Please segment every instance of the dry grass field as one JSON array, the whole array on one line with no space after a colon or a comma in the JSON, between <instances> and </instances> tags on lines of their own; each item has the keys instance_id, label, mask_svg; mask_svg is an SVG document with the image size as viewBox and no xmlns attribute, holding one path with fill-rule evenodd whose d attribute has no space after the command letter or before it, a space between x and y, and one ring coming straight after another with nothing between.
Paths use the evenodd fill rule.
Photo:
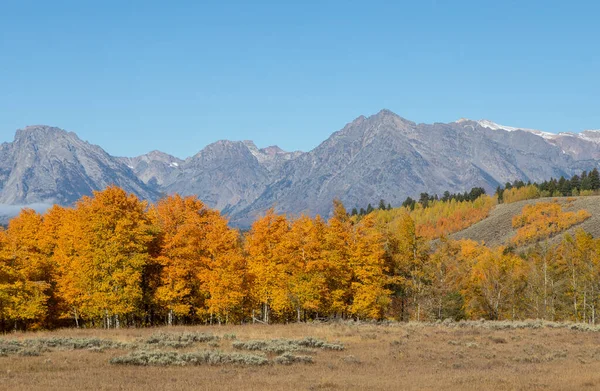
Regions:
<instances>
[{"instance_id":1,"label":"dry grass field","mask_svg":"<svg viewBox=\"0 0 600 391\"><path fill-rule=\"evenodd\" d=\"M50 332L11 334L0 337L0 355L0 388L4 390L180 390L470 390L600 390L600 329L577 325L530 322L460 322L445 324L394 323L379 325L353 323L178 327L155 329L95 330L61 330ZM270 361L261 365L256 362L244 364L221 362L188 366L176 365L138 365L110 364L115 357L131 357L141 350L183 356L188 352L209 351L225 355L261 355ZM301 348L287 355L312 356L313 363L276 363L272 357L281 353L277 348L270 352L235 350L233 346L269 347L271 342L256 343L243 341L281 339L272 346L291 346L309 336L322 341L341 343L345 349ZM18 351L10 351L11 346L28 346ZM76 346L87 340L93 347Z\"/></svg>"},{"instance_id":2,"label":"dry grass field","mask_svg":"<svg viewBox=\"0 0 600 391\"><path fill-rule=\"evenodd\" d=\"M512 226L512 218L520 213L525 205L541 202L551 202L555 200L563 206L565 211L577 211L583 209L591 213L592 217L583 222L572 227L562 233L555 236L546 241L550 244L554 244L558 241L564 233L574 233L576 229L581 228L590 233L596 238L600 237L600 196L589 196L587 197L572 197L544 198L522 201L509 204L501 204L495 207L487 218L475 224L464 230L449 236L453 239L471 239L479 242L483 241L486 245L491 246L503 245L508 244L511 238L515 235L516 231Z\"/></svg>"}]
</instances>

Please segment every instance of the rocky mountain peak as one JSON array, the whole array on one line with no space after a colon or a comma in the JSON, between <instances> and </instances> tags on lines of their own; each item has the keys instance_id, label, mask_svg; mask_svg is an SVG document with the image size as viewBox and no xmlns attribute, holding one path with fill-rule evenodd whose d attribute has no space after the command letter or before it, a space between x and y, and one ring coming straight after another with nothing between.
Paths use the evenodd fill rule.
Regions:
<instances>
[{"instance_id":1,"label":"rocky mountain peak","mask_svg":"<svg viewBox=\"0 0 600 391\"><path fill-rule=\"evenodd\" d=\"M74 133L70 133L62 129L55 127L44 125L32 125L26 127L22 129L17 130L15 136L15 142L27 140L31 142L39 141L68 136L72 136L77 137Z\"/></svg>"},{"instance_id":2,"label":"rocky mountain peak","mask_svg":"<svg viewBox=\"0 0 600 391\"><path fill-rule=\"evenodd\" d=\"M260 151L267 155L272 156L288 153L276 145L274 145L263 148L261 148Z\"/></svg>"},{"instance_id":3,"label":"rocky mountain peak","mask_svg":"<svg viewBox=\"0 0 600 391\"><path fill-rule=\"evenodd\" d=\"M59 128L45 125L26 126L16 132L14 142L3 144L0 159L0 203L15 204L27 204L51 200L66 206L84 195L89 195L95 190L100 190L111 184L115 184L145 199L154 199L159 195L151 190L125 165L99 147L83 141L74 133L65 131Z\"/></svg>"},{"instance_id":4,"label":"rocky mountain peak","mask_svg":"<svg viewBox=\"0 0 600 391\"><path fill-rule=\"evenodd\" d=\"M195 155L183 160L159 151L132 158L114 158L99 147L80 140L75 134L45 125L30 126L16 132L15 142L0 144L0 203L24 204L52 199L61 204L69 204L80 197L111 184L116 184L145 199L154 199L160 194L196 195L210 206L219 209L230 217L234 224L243 226L275 204L278 212L328 215L331 210L331 199L340 198L348 208L359 207L384 199L396 207L408 196L415 197L421 192L438 193L445 191L462 192L474 187L483 187L492 192L498 184L517 179L537 181L563 176L600 166L600 131L589 130L579 133L557 134L500 125L488 120L476 121L464 118L452 123L417 124L385 109L373 115L357 117L310 152L287 152L275 145L259 149L254 142L221 140L207 146Z\"/></svg>"}]
</instances>

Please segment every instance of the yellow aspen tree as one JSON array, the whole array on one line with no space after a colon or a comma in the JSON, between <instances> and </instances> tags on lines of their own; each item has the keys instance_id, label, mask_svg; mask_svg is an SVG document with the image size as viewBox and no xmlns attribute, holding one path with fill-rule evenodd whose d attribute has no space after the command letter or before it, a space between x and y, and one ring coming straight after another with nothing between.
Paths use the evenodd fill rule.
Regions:
<instances>
[{"instance_id":1,"label":"yellow aspen tree","mask_svg":"<svg viewBox=\"0 0 600 391\"><path fill-rule=\"evenodd\" d=\"M352 296L352 303L349 311L358 318L382 319L389 304L389 295L391 291L386 288L387 280L384 257L383 236L376 228L375 216L367 215L354 227L352 246L351 266L353 273L353 280L351 284Z\"/></svg>"},{"instance_id":2,"label":"yellow aspen tree","mask_svg":"<svg viewBox=\"0 0 600 391\"><path fill-rule=\"evenodd\" d=\"M575 243L575 256L580 259L581 264L583 268L583 279L582 320L587 323L596 324L598 316L597 312L598 310L600 290L600 253L599 240L595 240L592 235L586 232L582 229L577 229L574 235Z\"/></svg>"},{"instance_id":3,"label":"yellow aspen tree","mask_svg":"<svg viewBox=\"0 0 600 391\"><path fill-rule=\"evenodd\" d=\"M2 254L12 271L14 292L12 299L13 305L11 317L29 327L43 327L48 315L47 303L52 293L50 288L54 278L54 270L47 254L41 246L42 240L42 216L30 209L23 209L20 214L11 220L3 239Z\"/></svg>"},{"instance_id":4,"label":"yellow aspen tree","mask_svg":"<svg viewBox=\"0 0 600 391\"><path fill-rule=\"evenodd\" d=\"M203 289L209 293L206 302L206 311L212 316L216 316L218 322L229 323L230 320L239 320L243 314L242 307L245 298L246 284L246 262L241 250L240 237L238 231L228 227L227 220L216 211L212 211L208 215L210 220L206 226L205 241L206 257L203 270L199 276L204 286Z\"/></svg>"},{"instance_id":5,"label":"yellow aspen tree","mask_svg":"<svg viewBox=\"0 0 600 391\"><path fill-rule=\"evenodd\" d=\"M378 224L384 235L384 248L386 252L386 265L389 275L389 288L393 291L394 307L399 314L397 317L401 320L407 320L410 316L416 320L421 320L422 302L427 287L426 282L429 277L425 275L426 270L425 265L428 260L430 246L426 240L418 235L416 225L410 214L399 208L394 217L390 218L380 218Z\"/></svg>"},{"instance_id":6,"label":"yellow aspen tree","mask_svg":"<svg viewBox=\"0 0 600 391\"><path fill-rule=\"evenodd\" d=\"M510 319L516 319L521 299L519 295L524 291L526 284L526 270L523 260L519 257L507 251L502 247L491 249L480 245L480 250L470 274L468 284L463 291L467 313L473 317L479 317L484 316L491 320Z\"/></svg>"},{"instance_id":7,"label":"yellow aspen tree","mask_svg":"<svg viewBox=\"0 0 600 391\"><path fill-rule=\"evenodd\" d=\"M326 314L337 316L345 317L349 312L352 296L351 286L353 273L351 262L352 254L351 250L352 240L352 223L342 202L338 200L334 200L334 207L333 216L329 219L325 236L325 246L324 255L325 267L327 271L327 280L328 290L330 294L330 304Z\"/></svg>"},{"instance_id":8,"label":"yellow aspen tree","mask_svg":"<svg viewBox=\"0 0 600 391\"><path fill-rule=\"evenodd\" d=\"M463 298L460 292L464 278L464 274L468 272L468 267L465 267L465 261L459 258L460 250L460 243L443 238L441 238L439 243L426 266L426 270L425 274L431 277L431 284L429 292L432 303L431 309L433 317L438 320L450 319L459 320L464 318Z\"/></svg>"},{"instance_id":9,"label":"yellow aspen tree","mask_svg":"<svg viewBox=\"0 0 600 391\"><path fill-rule=\"evenodd\" d=\"M285 252L284 240L289 228L289 224L285 216L275 214L273 209L269 209L265 216L256 220L246 236L245 249L247 256L247 262L250 281L250 293L255 303L260 304L262 313L262 322L270 323L271 311L282 315L286 310L291 308L291 304L287 295L288 280L289 276L286 272L288 256Z\"/></svg>"},{"instance_id":10,"label":"yellow aspen tree","mask_svg":"<svg viewBox=\"0 0 600 391\"><path fill-rule=\"evenodd\" d=\"M557 257L556 261L560 272L563 276L566 287L565 292L565 301L570 301L566 308L570 308L568 317L573 321L581 321L583 313L583 301L585 286L585 266L580 253L577 248L577 243L574 237L567 233L562 239L556 251Z\"/></svg>"},{"instance_id":11,"label":"yellow aspen tree","mask_svg":"<svg viewBox=\"0 0 600 391\"><path fill-rule=\"evenodd\" d=\"M307 313L319 314L325 312L329 301L329 293L327 283L327 269L323 257L324 238L326 229L326 225L319 215L314 220L304 215L292 222L290 231L286 236L286 251L289 255L290 259L287 265L287 273L292 276L289 281L289 289L292 303L296 310L296 318L299 323Z\"/></svg>"},{"instance_id":12,"label":"yellow aspen tree","mask_svg":"<svg viewBox=\"0 0 600 391\"><path fill-rule=\"evenodd\" d=\"M83 300L82 315L102 321L105 327L119 327L124 319L133 317L139 310L143 295L143 273L149 258L149 248L154 236L153 229L146 211L148 204L114 185L102 191L96 191L92 197L83 197L76 205L74 216L76 221L71 230L75 229L71 243L73 247L67 250L70 264L77 267L71 277L76 287L76 295L81 294L79 300Z\"/></svg>"}]
</instances>

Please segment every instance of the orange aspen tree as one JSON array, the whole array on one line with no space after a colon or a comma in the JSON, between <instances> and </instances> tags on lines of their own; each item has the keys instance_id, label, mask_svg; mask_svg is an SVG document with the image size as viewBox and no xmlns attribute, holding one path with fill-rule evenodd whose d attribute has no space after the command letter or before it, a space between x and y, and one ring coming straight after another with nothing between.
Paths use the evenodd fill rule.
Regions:
<instances>
[{"instance_id":1,"label":"orange aspen tree","mask_svg":"<svg viewBox=\"0 0 600 391\"><path fill-rule=\"evenodd\" d=\"M228 227L226 219L217 211L208 208L194 196L184 197L173 195L160 200L151 213L159 229L159 248L157 262L160 267L158 287L155 291L155 299L159 306L167 310L167 323L172 324L175 317L198 317L211 320L215 317L218 322L225 321L240 315L241 307L244 297L245 260L242 256L238 232Z\"/></svg>"},{"instance_id":2,"label":"orange aspen tree","mask_svg":"<svg viewBox=\"0 0 600 391\"><path fill-rule=\"evenodd\" d=\"M73 208L52 207L45 216L45 226L48 233L47 237L55 237L52 259L57 269L57 282L56 293L61 305L60 318L73 318L76 327L80 327L82 315L89 320L95 321L94 316L102 317L102 314L95 314L94 304L92 300L91 282L89 276L93 273L92 264L86 257L82 256L81 247L84 240L83 221Z\"/></svg>"},{"instance_id":3,"label":"orange aspen tree","mask_svg":"<svg viewBox=\"0 0 600 391\"><path fill-rule=\"evenodd\" d=\"M239 231L229 228L227 221L218 211L210 211L206 216L208 220L204 234L205 258L203 264L203 268L200 272L200 278L204 290L209 293L206 302L206 311L211 317L215 316L219 324L224 320L226 324L231 320L241 319L242 307L245 297L246 286L245 282L246 272L246 263L242 253Z\"/></svg>"},{"instance_id":4,"label":"orange aspen tree","mask_svg":"<svg viewBox=\"0 0 600 391\"><path fill-rule=\"evenodd\" d=\"M210 218L211 212L198 198L175 195L161 199L151 213L159 229L159 250L157 261L160 266L159 281L155 294L155 299L158 305L166 310L167 316L167 322L170 326L178 318L191 318L203 314L208 293L203 289L200 276L206 262L207 253L206 246L206 234L208 227L211 223Z\"/></svg>"}]
</instances>

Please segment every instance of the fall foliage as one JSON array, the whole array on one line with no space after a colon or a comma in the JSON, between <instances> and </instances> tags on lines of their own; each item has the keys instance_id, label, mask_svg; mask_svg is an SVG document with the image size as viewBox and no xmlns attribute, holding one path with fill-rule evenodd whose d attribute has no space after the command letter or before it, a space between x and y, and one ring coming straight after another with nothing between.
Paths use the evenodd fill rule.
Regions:
<instances>
[{"instance_id":1,"label":"fall foliage","mask_svg":"<svg viewBox=\"0 0 600 391\"><path fill-rule=\"evenodd\" d=\"M512 223L513 227L518 229L516 234L511 240L512 244L519 245L535 242L541 239L547 238L554 234L565 230L576 224L580 223L591 217L591 214L585 210L580 210L576 212L564 211L562 206L555 202L540 202L533 204L525 205L522 210L521 214L513 217Z\"/></svg>"},{"instance_id":2,"label":"fall foliage","mask_svg":"<svg viewBox=\"0 0 600 391\"><path fill-rule=\"evenodd\" d=\"M540 198L541 194L539 188L534 185L529 185L518 188L513 186L513 188L504 190L503 195L503 203L512 203L520 201L525 200Z\"/></svg>"},{"instance_id":3,"label":"fall foliage","mask_svg":"<svg viewBox=\"0 0 600 391\"><path fill-rule=\"evenodd\" d=\"M418 235L428 239L434 239L454 233L466 228L487 217L492 209L497 203L496 199L487 195L483 195L474 201L457 201L453 199L447 202L439 201L435 201L431 203L425 208L419 205L410 213L412 218L416 223Z\"/></svg>"},{"instance_id":4,"label":"fall foliage","mask_svg":"<svg viewBox=\"0 0 600 391\"><path fill-rule=\"evenodd\" d=\"M409 208L381 208L365 215L349 215L340 201L334 201L334 212L328 219L303 215L293 218L270 211L255 220L249 231L243 233L229 227L227 219L195 197L168 196L151 206L115 186L82 199L71 207L53 207L42 215L26 208L0 232L0 326L1 330L47 328L63 326L112 328L164 324L275 322L305 321L328 318L420 320L465 319L521 319L531 317L553 320L565 319L597 323L600 291L600 241L580 230L573 236L565 235L560 243L551 247L539 241L588 218L587 212L565 210L555 201L526 205L512 223L518 230L512 244L534 244L521 254L508 247L489 247L469 240L453 241L446 236L487 217L497 200L484 194L473 200L460 201L452 197Z\"/></svg>"}]
</instances>

